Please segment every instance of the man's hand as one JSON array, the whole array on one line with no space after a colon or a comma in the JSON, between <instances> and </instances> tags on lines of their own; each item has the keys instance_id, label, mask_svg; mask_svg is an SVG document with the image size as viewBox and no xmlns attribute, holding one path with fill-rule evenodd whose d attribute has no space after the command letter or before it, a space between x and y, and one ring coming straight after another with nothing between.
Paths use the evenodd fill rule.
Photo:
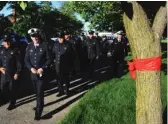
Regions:
<instances>
[{"instance_id":1,"label":"man's hand","mask_svg":"<svg viewBox=\"0 0 168 124\"><path fill-rule=\"evenodd\" d=\"M17 80L19 76L20 75L16 74L14 76L14 80Z\"/></svg>"},{"instance_id":2,"label":"man's hand","mask_svg":"<svg viewBox=\"0 0 168 124\"><path fill-rule=\"evenodd\" d=\"M42 74L43 73L43 69L41 68L40 67L37 71L38 74Z\"/></svg>"},{"instance_id":3,"label":"man's hand","mask_svg":"<svg viewBox=\"0 0 168 124\"><path fill-rule=\"evenodd\" d=\"M35 68L31 68L31 72L34 74L37 74L37 70Z\"/></svg>"},{"instance_id":4,"label":"man's hand","mask_svg":"<svg viewBox=\"0 0 168 124\"><path fill-rule=\"evenodd\" d=\"M1 71L4 75L5 73L5 68L1 67L0 69L0 73Z\"/></svg>"}]
</instances>

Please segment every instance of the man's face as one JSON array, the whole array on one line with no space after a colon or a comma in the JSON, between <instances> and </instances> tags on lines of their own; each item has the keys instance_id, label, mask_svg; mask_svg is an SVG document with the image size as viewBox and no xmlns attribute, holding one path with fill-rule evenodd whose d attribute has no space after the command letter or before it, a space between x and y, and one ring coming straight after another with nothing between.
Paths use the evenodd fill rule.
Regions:
<instances>
[{"instance_id":1,"label":"man's face","mask_svg":"<svg viewBox=\"0 0 168 124\"><path fill-rule=\"evenodd\" d=\"M66 33L65 38L67 41L70 37L70 35L68 34L67 35Z\"/></svg>"},{"instance_id":2,"label":"man's face","mask_svg":"<svg viewBox=\"0 0 168 124\"><path fill-rule=\"evenodd\" d=\"M117 38L121 40L122 36L123 35L119 35L118 33Z\"/></svg>"},{"instance_id":3,"label":"man's face","mask_svg":"<svg viewBox=\"0 0 168 124\"><path fill-rule=\"evenodd\" d=\"M40 42L40 36L36 35L31 35L31 38L34 44L35 43L36 44Z\"/></svg>"},{"instance_id":4,"label":"man's face","mask_svg":"<svg viewBox=\"0 0 168 124\"><path fill-rule=\"evenodd\" d=\"M61 38L58 38L59 43L63 43L63 40L65 39Z\"/></svg>"},{"instance_id":5,"label":"man's face","mask_svg":"<svg viewBox=\"0 0 168 124\"><path fill-rule=\"evenodd\" d=\"M2 45L6 48L8 48L10 46L9 42L5 41L1 43L3 44Z\"/></svg>"},{"instance_id":6,"label":"man's face","mask_svg":"<svg viewBox=\"0 0 168 124\"><path fill-rule=\"evenodd\" d=\"M93 34L89 34L89 37L92 38L93 38L94 35Z\"/></svg>"}]
</instances>

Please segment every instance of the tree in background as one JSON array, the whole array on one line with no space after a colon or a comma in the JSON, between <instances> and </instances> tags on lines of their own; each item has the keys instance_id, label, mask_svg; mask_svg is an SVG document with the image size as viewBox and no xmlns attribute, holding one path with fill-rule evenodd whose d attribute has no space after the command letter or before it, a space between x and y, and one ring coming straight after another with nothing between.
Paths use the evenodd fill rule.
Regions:
<instances>
[{"instance_id":1,"label":"tree in background","mask_svg":"<svg viewBox=\"0 0 168 124\"><path fill-rule=\"evenodd\" d=\"M133 1L135 2L128 2L130 3L123 2L123 8L124 12L123 17L124 24L127 36L129 40L132 53L134 59L143 59L161 56L161 52L160 41L163 33L166 26L167 19L166 17L167 13L166 8L166 2L137 2ZM162 124L162 113L161 92L161 86L160 88L161 82L160 71L138 71L137 69L136 74L136 120L137 124Z\"/></svg>"},{"instance_id":2,"label":"tree in background","mask_svg":"<svg viewBox=\"0 0 168 124\"><path fill-rule=\"evenodd\" d=\"M75 13L75 12L79 13L84 20L91 23L91 28L93 28L100 31L116 31L121 29L123 24L122 21L122 17L121 2L111 1L72 1L70 2L64 2L61 8L60 7L60 11L67 14L67 15L71 15Z\"/></svg>"},{"instance_id":3,"label":"tree in background","mask_svg":"<svg viewBox=\"0 0 168 124\"><path fill-rule=\"evenodd\" d=\"M16 15L16 23L12 25L14 26L9 26L9 28L11 28L20 35L27 36L27 31L32 27L34 27L41 28L45 34L47 34L48 37L51 37L56 34L57 31L64 30L69 30L73 32L80 30L83 26L83 24L79 21L76 20L76 19L68 17L69 16L65 15L57 10L57 9L52 7L51 4L51 2L44 1L39 4L35 3L37 2L30 1L32 2L28 2L24 1L26 2L9 2L10 6L10 8L14 9L16 12L15 17Z\"/></svg>"},{"instance_id":4,"label":"tree in background","mask_svg":"<svg viewBox=\"0 0 168 124\"><path fill-rule=\"evenodd\" d=\"M8 2L6 1L1 1L0 8L1 11Z\"/></svg>"}]
</instances>

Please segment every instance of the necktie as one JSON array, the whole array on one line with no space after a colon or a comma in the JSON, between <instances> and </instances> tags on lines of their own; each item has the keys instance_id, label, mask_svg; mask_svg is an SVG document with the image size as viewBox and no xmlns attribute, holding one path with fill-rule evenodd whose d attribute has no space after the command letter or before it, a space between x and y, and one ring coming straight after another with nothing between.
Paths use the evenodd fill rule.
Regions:
<instances>
[{"instance_id":1,"label":"necktie","mask_svg":"<svg viewBox=\"0 0 168 124\"><path fill-rule=\"evenodd\" d=\"M40 44L35 44L35 48L37 48L39 45Z\"/></svg>"}]
</instances>

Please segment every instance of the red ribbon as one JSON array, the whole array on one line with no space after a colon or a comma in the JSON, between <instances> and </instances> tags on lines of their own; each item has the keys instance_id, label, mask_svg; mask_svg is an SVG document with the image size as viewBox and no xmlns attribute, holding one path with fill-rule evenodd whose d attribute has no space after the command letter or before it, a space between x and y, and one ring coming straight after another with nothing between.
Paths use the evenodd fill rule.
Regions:
<instances>
[{"instance_id":1,"label":"red ribbon","mask_svg":"<svg viewBox=\"0 0 168 124\"><path fill-rule=\"evenodd\" d=\"M157 57L156 57L144 59L133 59L133 62L129 62L129 60L127 63L129 67L128 66L128 70L130 71L130 74L131 78L135 80L136 78L136 70L141 71L156 71L160 70L161 66L161 56Z\"/></svg>"}]
</instances>

